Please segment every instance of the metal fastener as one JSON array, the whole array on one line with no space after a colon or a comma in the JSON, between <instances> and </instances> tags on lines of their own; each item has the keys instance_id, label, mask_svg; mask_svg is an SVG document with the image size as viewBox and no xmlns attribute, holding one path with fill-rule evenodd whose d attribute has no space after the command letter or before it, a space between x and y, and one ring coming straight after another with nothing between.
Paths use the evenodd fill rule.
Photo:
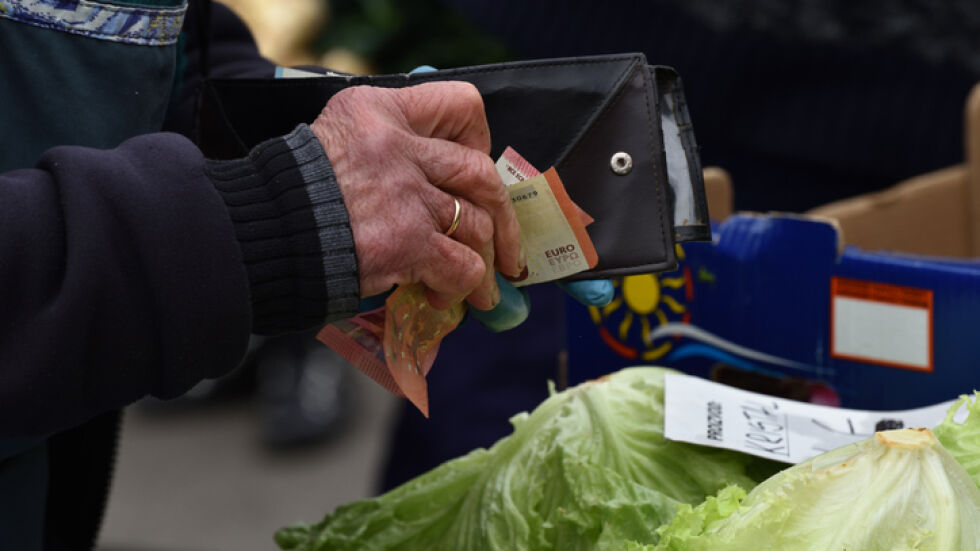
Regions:
<instances>
[{"instance_id":1,"label":"metal fastener","mask_svg":"<svg viewBox=\"0 0 980 551\"><path fill-rule=\"evenodd\" d=\"M633 164L631 156L627 153L623 152L616 152L611 158L610 165L613 172L619 175L625 175L632 171Z\"/></svg>"}]
</instances>

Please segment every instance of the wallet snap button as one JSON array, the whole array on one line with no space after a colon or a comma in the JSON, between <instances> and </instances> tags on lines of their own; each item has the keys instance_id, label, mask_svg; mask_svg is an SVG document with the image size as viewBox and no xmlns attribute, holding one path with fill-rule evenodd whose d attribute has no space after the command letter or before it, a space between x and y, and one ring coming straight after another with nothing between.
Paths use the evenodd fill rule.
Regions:
<instances>
[{"instance_id":1,"label":"wallet snap button","mask_svg":"<svg viewBox=\"0 0 980 551\"><path fill-rule=\"evenodd\" d=\"M628 153L622 152L617 152L611 157L610 164L612 171L618 175L626 175L632 170L633 164L632 158Z\"/></svg>"}]
</instances>

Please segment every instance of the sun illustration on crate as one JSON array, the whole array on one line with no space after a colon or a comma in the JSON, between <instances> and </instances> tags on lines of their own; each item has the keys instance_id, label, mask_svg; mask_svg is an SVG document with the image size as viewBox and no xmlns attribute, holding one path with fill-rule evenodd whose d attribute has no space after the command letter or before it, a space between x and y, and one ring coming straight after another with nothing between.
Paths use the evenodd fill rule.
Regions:
<instances>
[{"instance_id":1,"label":"sun illustration on crate","mask_svg":"<svg viewBox=\"0 0 980 551\"><path fill-rule=\"evenodd\" d=\"M634 275L614 279L615 294L613 300L604 307L589 306L590 314L604 342L618 354L629 359L658 360L673 348L673 339L662 339L658 343L653 331L655 327L674 322L689 323L691 317L689 306L693 300L693 283L689 267L685 265L679 270L661 275L649 274ZM683 251L678 245L677 254L679 261L684 259Z\"/></svg>"}]
</instances>

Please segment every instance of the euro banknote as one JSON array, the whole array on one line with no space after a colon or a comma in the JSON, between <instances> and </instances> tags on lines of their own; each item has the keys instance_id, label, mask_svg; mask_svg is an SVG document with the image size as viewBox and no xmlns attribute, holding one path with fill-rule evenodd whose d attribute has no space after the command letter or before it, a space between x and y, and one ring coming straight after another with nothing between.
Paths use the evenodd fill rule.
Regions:
<instances>
[{"instance_id":1,"label":"euro banknote","mask_svg":"<svg viewBox=\"0 0 980 551\"><path fill-rule=\"evenodd\" d=\"M398 286L385 301L386 306L325 326L316 337L382 386L397 396L408 398L427 418L429 414L426 377L434 362L442 339L458 326L465 313L465 305L461 303L445 310L434 309L426 302L424 285L414 284ZM585 228L593 220L569 198L554 167L542 174L510 147L497 161L497 170L509 193L521 230L521 238L528 255L527 269L518 278L509 278L516 287L555 280L595 267L598 257Z\"/></svg>"},{"instance_id":2,"label":"euro banknote","mask_svg":"<svg viewBox=\"0 0 980 551\"><path fill-rule=\"evenodd\" d=\"M394 395L407 398L427 417L429 413L427 386L424 380L434 362L442 339L459 325L466 309L461 303L444 310L437 310L428 305L422 284L398 286L386 300L385 306L324 326L316 338L334 350L357 368Z\"/></svg>"},{"instance_id":3,"label":"euro banknote","mask_svg":"<svg viewBox=\"0 0 980 551\"><path fill-rule=\"evenodd\" d=\"M496 168L508 191L521 228L521 239L527 253L528 262L525 271L517 277L506 277L515 287L556 280L587 270L595 266L598 260L597 254L585 227L592 220L585 212L571 201L555 169L551 168L542 174L509 146L497 161Z\"/></svg>"}]
</instances>

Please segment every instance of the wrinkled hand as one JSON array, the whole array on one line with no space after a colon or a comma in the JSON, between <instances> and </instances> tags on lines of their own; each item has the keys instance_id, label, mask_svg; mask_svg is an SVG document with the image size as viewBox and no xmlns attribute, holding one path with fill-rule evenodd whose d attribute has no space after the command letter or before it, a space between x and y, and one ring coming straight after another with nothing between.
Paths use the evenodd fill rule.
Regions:
<instances>
[{"instance_id":1,"label":"wrinkled hand","mask_svg":"<svg viewBox=\"0 0 980 551\"><path fill-rule=\"evenodd\" d=\"M421 282L427 287L427 298L432 306L442 309L466 299L475 309L487 310L500 303L500 291L495 281L494 268L509 275L522 272L526 261L520 242L518 223L507 193L490 159L490 134L480 93L471 84L459 82L437 82L399 89L388 89L362 86L345 89L332 97L311 127L320 140L333 168L350 217L358 262L362 298L378 294L397 284ZM444 235L455 214L454 196L461 203L460 224L451 237Z\"/></svg>"},{"instance_id":2,"label":"wrinkled hand","mask_svg":"<svg viewBox=\"0 0 980 551\"><path fill-rule=\"evenodd\" d=\"M496 280L501 293L501 298L496 306L490 310L482 311L478 310L473 312L474 317L493 332L499 332L515 328L526 320L530 311L530 300L526 290L515 288L497 273ZM614 289L611 281L606 279L568 282L560 282L556 284L572 297L582 304L588 306L604 306L612 300L614 293ZM437 70L428 64L414 68L410 73L427 73Z\"/></svg>"}]
</instances>

